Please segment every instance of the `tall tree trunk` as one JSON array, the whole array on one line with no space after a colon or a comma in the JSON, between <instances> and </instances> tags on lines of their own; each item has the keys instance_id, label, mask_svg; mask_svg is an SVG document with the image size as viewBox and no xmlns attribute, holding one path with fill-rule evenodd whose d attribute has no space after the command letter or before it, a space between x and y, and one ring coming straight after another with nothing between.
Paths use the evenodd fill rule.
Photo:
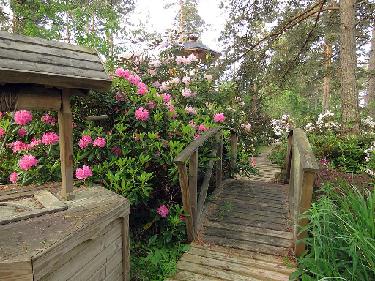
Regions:
<instances>
[{"instance_id":1,"label":"tall tree trunk","mask_svg":"<svg viewBox=\"0 0 375 281\"><path fill-rule=\"evenodd\" d=\"M325 39L324 48L324 57L325 75L323 79L323 89L322 106L323 112L325 112L329 110L330 98L330 93L331 73L331 68L330 70L331 65L332 51L332 47L331 43L326 40Z\"/></svg>"},{"instance_id":2,"label":"tall tree trunk","mask_svg":"<svg viewBox=\"0 0 375 281\"><path fill-rule=\"evenodd\" d=\"M359 129L358 94L356 84L356 68L357 64L356 55L355 30L355 4L356 0L340 0L340 34L341 48L340 55L341 77L341 115L343 132L348 133L357 133Z\"/></svg>"},{"instance_id":3,"label":"tall tree trunk","mask_svg":"<svg viewBox=\"0 0 375 281\"><path fill-rule=\"evenodd\" d=\"M368 69L369 73L368 84L368 88L367 93L368 91L368 97L369 115L374 118L375 118L375 25L374 23L372 31L371 46L369 64Z\"/></svg>"}]
</instances>

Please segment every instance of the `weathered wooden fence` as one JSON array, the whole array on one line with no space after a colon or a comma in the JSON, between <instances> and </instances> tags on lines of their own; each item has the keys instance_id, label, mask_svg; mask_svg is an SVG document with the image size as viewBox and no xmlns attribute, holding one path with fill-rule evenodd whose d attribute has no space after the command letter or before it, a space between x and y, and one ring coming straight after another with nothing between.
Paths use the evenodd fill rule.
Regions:
<instances>
[{"instance_id":1,"label":"weathered wooden fence","mask_svg":"<svg viewBox=\"0 0 375 281\"><path fill-rule=\"evenodd\" d=\"M305 251L305 243L301 240L307 237L307 231L299 231L308 224L308 219L300 216L310 208L312 197L314 180L319 167L308 140L305 132L301 129L298 128L291 131L288 138L288 149L286 159L286 174L285 183L289 182L289 209L293 225L293 235L295 243L295 249L294 249L296 256L300 256Z\"/></svg>"},{"instance_id":2,"label":"weathered wooden fence","mask_svg":"<svg viewBox=\"0 0 375 281\"><path fill-rule=\"evenodd\" d=\"M179 178L182 195L182 198L184 210L187 215L186 220L187 233L189 241L193 241L196 237L201 220L201 216L203 211L211 178L213 174L214 167L215 165L216 188L220 186L222 182L223 172L223 165L222 161L223 157L223 135L222 128L218 127L209 130L203 135L189 144L175 159L174 161L177 165L179 173ZM199 165L198 160L198 149L209 140L213 140L213 146L203 181L198 195L198 169ZM236 165L237 149L237 136L232 130L231 135L231 157L230 168L234 169ZM186 165L188 161L188 166Z\"/></svg>"}]
</instances>

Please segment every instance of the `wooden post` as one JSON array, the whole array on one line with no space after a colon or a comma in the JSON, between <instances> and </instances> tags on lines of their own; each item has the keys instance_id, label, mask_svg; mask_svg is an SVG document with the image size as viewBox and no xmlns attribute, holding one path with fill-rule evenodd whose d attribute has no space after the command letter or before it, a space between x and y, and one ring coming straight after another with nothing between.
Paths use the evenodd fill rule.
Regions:
<instances>
[{"instance_id":1,"label":"wooden post","mask_svg":"<svg viewBox=\"0 0 375 281\"><path fill-rule=\"evenodd\" d=\"M237 156L238 142L238 136L236 133L232 132L231 133L230 141L231 145L231 149L230 158L231 156L230 163L230 177L233 178L234 178L235 173L236 169Z\"/></svg>"},{"instance_id":2,"label":"wooden post","mask_svg":"<svg viewBox=\"0 0 375 281\"><path fill-rule=\"evenodd\" d=\"M216 140L218 144L217 156L218 158L216 166L216 188L220 187L222 182L222 166L223 148L223 138L222 133L223 132L219 131L216 136Z\"/></svg>"},{"instance_id":3,"label":"wooden post","mask_svg":"<svg viewBox=\"0 0 375 281\"><path fill-rule=\"evenodd\" d=\"M70 99L71 93L69 89L63 89L61 95L61 107L58 113L59 133L60 155L61 165L62 187L62 195L65 200L71 200L73 196L73 142L72 138L73 126L73 121L71 109L70 104Z\"/></svg>"},{"instance_id":4,"label":"wooden post","mask_svg":"<svg viewBox=\"0 0 375 281\"><path fill-rule=\"evenodd\" d=\"M197 221L197 192L198 170L198 149L196 149L192 154L189 160L189 178L188 182L189 184L190 200L190 204L192 212L193 217L194 237L195 237L197 226L198 228Z\"/></svg>"},{"instance_id":5,"label":"wooden post","mask_svg":"<svg viewBox=\"0 0 375 281\"><path fill-rule=\"evenodd\" d=\"M300 218L301 215L311 207L312 196L313 192L313 187L315 176L315 171L303 171L302 182L300 193L300 197L298 207L298 220L294 230L295 238L296 236L298 241L307 237L307 231L300 232L300 229L305 227L308 223L308 218ZM295 253L297 257L303 253L305 249L305 242L300 241L295 244Z\"/></svg>"},{"instance_id":6,"label":"wooden post","mask_svg":"<svg viewBox=\"0 0 375 281\"><path fill-rule=\"evenodd\" d=\"M188 240L191 243L194 239L193 218L193 214L191 209L190 200L189 184L188 179L187 170L185 164L180 163L182 164L178 164L179 178L180 186L182 194L182 198L183 206L185 213L189 215L185 218Z\"/></svg>"},{"instance_id":7,"label":"wooden post","mask_svg":"<svg viewBox=\"0 0 375 281\"><path fill-rule=\"evenodd\" d=\"M288 136L288 145L286 157L285 162L285 170L284 184L286 184L288 183L290 179L290 175L292 158L292 154L293 138L293 131L291 131Z\"/></svg>"}]
</instances>

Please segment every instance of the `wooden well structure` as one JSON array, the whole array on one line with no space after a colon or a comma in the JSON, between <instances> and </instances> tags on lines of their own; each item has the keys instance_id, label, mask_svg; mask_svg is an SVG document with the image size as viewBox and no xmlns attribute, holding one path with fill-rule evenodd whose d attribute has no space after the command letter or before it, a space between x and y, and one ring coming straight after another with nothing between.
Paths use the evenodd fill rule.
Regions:
<instances>
[{"instance_id":1,"label":"wooden well structure","mask_svg":"<svg viewBox=\"0 0 375 281\"><path fill-rule=\"evenodd\" d=\"M73 190L73 144L72 140L73 124L70 98L74 95L85 95L91 90L109 90L111 82L104 70L103 65L97 53L93 50L60 42L22 36L0 31L0 111L11 111L24 109L33 110L52 110L58 113L62 183L48 188L21 188L16 191L0 192L0 281L52 280L128 280L129 267L128 226L129 204L126 199L101 187Z\"/></svg>"}]
</instances>

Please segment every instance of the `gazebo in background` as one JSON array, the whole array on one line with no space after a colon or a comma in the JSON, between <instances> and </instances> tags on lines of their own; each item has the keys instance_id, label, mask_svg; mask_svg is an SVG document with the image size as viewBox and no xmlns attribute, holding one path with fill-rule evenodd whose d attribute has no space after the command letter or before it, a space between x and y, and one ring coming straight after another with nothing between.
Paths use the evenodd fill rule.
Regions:
<instances>
[{"instance_id":1,"label":"gazebo in background","mask_svg":"<svg viewBox=\"0 0 375 281\"><path fill-rule=\"evenodd\" d=\"M193 54L203 61L207 59L207 56L212 58L215 60L219 58L221 54L220 53L216 51L211 49L198 40L198 36L196 35L189 35L186 41L181 42L182 51L182 55L187 56L191 54Z\"/></svg>"}]
</instances>

